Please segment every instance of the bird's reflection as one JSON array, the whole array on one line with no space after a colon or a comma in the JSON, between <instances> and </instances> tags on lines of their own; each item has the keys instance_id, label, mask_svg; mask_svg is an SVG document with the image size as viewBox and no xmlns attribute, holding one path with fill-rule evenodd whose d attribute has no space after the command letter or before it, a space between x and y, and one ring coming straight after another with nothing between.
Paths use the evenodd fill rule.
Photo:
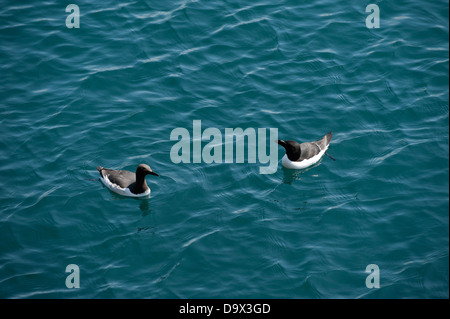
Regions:
<instances>
[{"instance_id":1,"label":"bird's reflection","mask_svg":"<svg viewBox=\"0 0 450 319\"><path fill-rule=\"evenodd\" d=\"M145 198L140 200L141 202L139 206L139 207L142 212L142 216L146 216L150 214L151 212L149 200L149 198Z\"/></svg>"},{"instance_id":2,"label":"bird's reflection","mask_svg":"<svg viewBox=\"0 0 450 319\"><path fill-rule=\"evenodd\" d=\"M298 170L288 169L284 167L282 168L283 174L283 183L288 184L292 184L293 181L298 179L299 180L301 179L297 176L301 173L301 170Z\"/></svg>"},{"instance_id":3,"label":"bird's reflection","mask_svg":"<svg viewBox=\"0 0 450 319\"><path fill-rule=\"evenodd\" d=\"M150 214L151 213L150 204L150 195L146 195L148 196L137 198L131 198L134 200L138 202L139 202L139 207L142 212L142 216L146 216ZM109 189L111 196L112 200L130 200L130 197L123 196L115 193L110 190Z\"/></svg>"},{"instance_id":4,"label":"bird's reflection","mask_svg":"<svg viewBox=\"0 0 450 319\"><path fill-rule=\"evenodd\" d=\"M293 181L297 180L301 180L301 176L308 171L316 167L321 164L322 159L315 164L307 168L298 170L290 169L283 167L285 166L282 167L283 175L283 183L288 184L292 184Z\"/></svg>"}]
</instances>

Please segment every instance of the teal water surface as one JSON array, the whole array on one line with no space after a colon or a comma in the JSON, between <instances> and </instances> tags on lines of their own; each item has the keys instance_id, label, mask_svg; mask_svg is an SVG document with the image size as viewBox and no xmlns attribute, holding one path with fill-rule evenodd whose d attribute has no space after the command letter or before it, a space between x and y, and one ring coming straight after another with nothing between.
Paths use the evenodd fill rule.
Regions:
<instances>
[{"instance_id":1,"label":"teal water surface","mask_svg":"<svg viewBox=\"0 0 450 319\"><path fill-rule=\"evenodd\" d=\"M346 1L240 0L112 1L74 1L80 9L80 28L67 28L66 2L52 1L5 1L0 9L0 298L449 298L449 88L448 1ZM173 163L170 155L172 130L179 127L192 132L194 120L202 120L202 128L278 128L279 138L310 142L333 130L329 152L337 161L325 157L317 165L301 172L281 168L283 149L278 147L278 170L273 174L259 174L260 163ZM96 166L134 170L139 163L148 163L161 177L147 176L151 198L133 199L113 194L99 182ZM380 8L380 28L367 29L365 7L373 2ZM66 287L66 266L72 264L79 266L80 288ZM378 265L380 288L367 288L366 266Z\"/></svg>"}]
</instances>

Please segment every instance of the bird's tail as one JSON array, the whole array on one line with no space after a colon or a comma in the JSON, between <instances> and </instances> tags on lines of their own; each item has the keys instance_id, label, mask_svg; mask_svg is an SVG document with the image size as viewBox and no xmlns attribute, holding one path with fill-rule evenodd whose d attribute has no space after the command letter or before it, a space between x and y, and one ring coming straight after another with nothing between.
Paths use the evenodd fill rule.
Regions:
<instances>
[{"instance_id":1,"label":"bird's tail","mask_svg":"<svg viewBox=\"0 0 450 319\"><path fill-rule=\"evenodd\" d=\"M330 143L332 136L332 132L330 132L324 136L319 140L315 141L315 142L320 148L321 149L326 149Z\"/></svg>"},{"instance_id":2,"label":"bird's tail","mask_svg":"<svg viewBox=\"0 0 450 319\"><path fill-rule=\"evenodd\" d=\"M331 131L325 135L326 141L327 146L330 142L332 138L332 131Z\"/></svg>"},{"instance_id":3,"label":"bird's tail","mask_svg":"<svg viewBox=\"0 0 450 319\"><path fill-rule=\"evenodd\" d=\"M332 138L332 131L329 132L329 133L325 135L326 145L330 145L329 144ZM329 152L325 152L325 153L328 157L334 161L336 161L336 159L330 155L327 153Z\"/></svg>"}]
</instances>

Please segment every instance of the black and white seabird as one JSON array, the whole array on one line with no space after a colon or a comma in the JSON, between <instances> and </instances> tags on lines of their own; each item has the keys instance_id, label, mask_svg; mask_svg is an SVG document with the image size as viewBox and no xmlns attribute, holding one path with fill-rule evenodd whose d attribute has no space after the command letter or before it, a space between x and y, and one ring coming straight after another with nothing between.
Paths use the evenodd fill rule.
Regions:
<instances>
[{"instance_id":1,"label":"black and white seabird","mask_svg":"<svg viewBox=\"0 0 450 319\"><path fill-rule=\"evenodd\" d=\"M149 195L151 191L146 182L145 176L149 174L159 176L157 173L153 172L151 168L145 164L140 164L137 168L135 173L125 170L119 170L107 169L100 166L96 168L99 172L101 177L100 178L104 185L112 191L121 195L133 197L140 197Z\"/></svg>"},{"instance_id":2,"label":"black and white seabird","mask_svg":"<svg viewBox=\"0 0 450 319\"><path fill-rule=\"evenodd\" d=\"M332 136L332 132L330 132L321 139L313 142L306 142L299 144L298 142L291 140L277 140L277 143L282 146L286 149L286 153L282 159L282 165L287 168L292 169L303 169L308 167L318 162L327 150L331 140Z\"/></svg>"}]
</instances>

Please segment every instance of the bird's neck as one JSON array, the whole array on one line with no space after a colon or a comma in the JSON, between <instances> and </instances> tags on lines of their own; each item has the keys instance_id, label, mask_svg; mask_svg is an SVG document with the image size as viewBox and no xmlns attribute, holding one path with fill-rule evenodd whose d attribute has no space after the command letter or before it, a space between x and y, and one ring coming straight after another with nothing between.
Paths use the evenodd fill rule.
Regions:
<instances>
[{"instance_id":1,"label":"bird's neck","mask_svg":"<svg viewBox=\"0 0 450 319\"><path fill-rule=\"evenodd\" d=\"M133 193L138 194L145 192L148 188L148 186L146 182L145 177L144 175L137 175L136 173L136 181L132 190Z\"/></svg>"},{"instance_id":2,"label":"bird's neck","mask_svg":"<svg viewBox=\"0 0 450 319\"><path fill-rule=\"evenodd\" d=\"M296 161L300 158L301 152L300 147L299 147L295 149L290 149L290 150L286 152L288 159L292 161Z\"/></svg>"}]
</instances>

